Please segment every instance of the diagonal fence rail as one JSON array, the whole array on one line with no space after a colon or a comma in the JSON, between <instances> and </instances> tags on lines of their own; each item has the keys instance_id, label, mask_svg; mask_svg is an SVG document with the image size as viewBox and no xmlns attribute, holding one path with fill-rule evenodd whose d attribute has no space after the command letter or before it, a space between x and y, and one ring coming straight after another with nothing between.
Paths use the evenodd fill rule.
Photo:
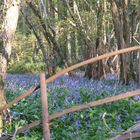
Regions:
<instances>
[{"instance_id":1,"label":"diagonal fence rail","mask_svg":"<svg viewBox=\"0 0 140 140\"><path fill-rule=\"evenodd\" d=\"M103 59L113 56L123 54L134 51L140 51L140 46L136 46L134 47L128 48L112 52L101 55L87 60L74 65L65 69L51 77L46 80L46 84L51 82L58 78L66 73L76 69L85 65L92 63L94 63ZM4 106L1 108L0 109L0 113L4 110L5 110L11 107L12 105L17 103L24 98L32 94L40 88L40 85L38 85L30 89L23 93L15 99L12 101L8 103Z\"/></svg>"},{"instance_id":2,"label":"diagonal fence rail","mask_svg":"<svg viewBox=\"0 0 140 140\"><path fill-rule=\"evenodd\" d=\"M128 48L112 52L101 55L87 60L80 63L74 65L65 69L60 72L49 78L45 81L42 83L41 81L41 85L38 85L28 90L22 94L12 101L7 104L1 108L0 109L0 113L4 110L8 109L9 108L14 104L17 103L24 98L30 95L34 92L38 90L41 86L42 95L45 94L46 94L46 90L43 90L43 88L45 84L53 81L58 78L64 74L73 70L77 68L81 67L85 65L99 61L103 59L111 57L111 56L123 54L134 51L140 51L140 46L136 46L134 47ZM68 109L66 109L61 112L56 113L51 115L48 114L46 119L48 119L47 121L48 125L50 120L51 121L53 119L58 118L66 114L81 110L101 105L108 103L109 103L123 99L130 97L135 96L140 94L140 90L137 90L129 92L114 96L105 98L106 99L100 99L102 100L95 101L85 104L74 106ZM19 132L21 132L27 128L27 127L32 128L40 124L41 122L41 120L38 120L20 129ZM44 139L46 140L49 134L48 132L48 135L44 136ZM44 110L43 113L45 112ZM42 102L43 104L43 101ZM43 109L43 106L42 107Z\"/></svg>"}]
</instances>

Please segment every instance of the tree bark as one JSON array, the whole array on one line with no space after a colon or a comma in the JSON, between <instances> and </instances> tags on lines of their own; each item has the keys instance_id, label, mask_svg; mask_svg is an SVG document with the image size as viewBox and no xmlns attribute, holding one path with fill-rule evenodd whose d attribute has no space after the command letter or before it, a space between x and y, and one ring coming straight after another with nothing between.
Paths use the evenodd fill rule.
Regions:
<instances>
[{"instance_id":1,"label":"tree bark","mask_svg":"<svg viewBox=\"0 0 140 140\"><path fill-rule=\"evenodd\" d=\"M129 25L128 8L128 0L122 1L110 0L112 13L114 27L116 40L117 40L118 49L121 49L125 48L130 47L130 29ZM128 84L130 79L132 75L132 74L130 70L130 55L126 54L128 55L121 55L120 58L120 63L121 61L120 68L120 80L122 80L124 84Z\"/></svg>"},{"instance_id":2,"label":"tree bark","mask_svg":"<svg viewBox=\"0 0 140 140\"><path fill-rule=\"evenodd\" d=\"M0 107L2 107L6 102L4 91L4 85L6 76L8 60L9 60L11 53L11 44L13 37L14 34L17 26L17 23L19 15L19 1L15 0L6 0L4 4L6 8L7 9L6 14L4 18L3 25L2 42L2 47L0 53L1 51L0 58ZM0 135L2 132L3 127L2 118L2 114L0 114Z\"/></svg>"},{"instance_id":3,"label":"tree bark","mask_svg":"<svg viewBox=\"0 0 140 140\"><path fill-rule=\"evenodd\" d=\"M72 33L68 32L67 39L68 44L67 42L68 55L68 60L71 64L72 62L72 52L71 39L72 39L71 34Z\"/></svg>"},{"instance_id":4,"label":"tree bark","mask_svg":"<svg viewBox=\"0 0 140 140\"><path fill-rule=\"evenodd\" d=\"M33 12L36 17L38 17L39 21L41 24L42 28L42 32L46 40L49 44L49 45L53 47L53 51L54 49L55 51L60 57L65 67L66 67L70 66L69 62L66 61L65 56L61 50L61 48L64 46L61 46L61 45L57 39L56 36L56 32L47 21L47 24L43 19L43 18L40 14L38 10L36 8L32 2L26 2L30 5L29 6ZM49 28L46 28L47 27Z\"/></svg>"}]
</instances>

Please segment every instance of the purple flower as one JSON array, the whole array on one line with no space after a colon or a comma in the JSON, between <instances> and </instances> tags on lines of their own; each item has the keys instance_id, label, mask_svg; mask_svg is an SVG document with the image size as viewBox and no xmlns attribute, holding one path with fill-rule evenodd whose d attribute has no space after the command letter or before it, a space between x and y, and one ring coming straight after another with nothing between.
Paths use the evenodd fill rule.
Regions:
<instances>
[{"instance_id":1,"label":"purple flower","mask_svg":"<svg viewBox=\"0 0 140 140\"><path fill-rule=\"evenodd\" d=\"M122 129L121 125L120 125L116 127L117 132L118 131L122 131Z\"/></svg>"},{"instance_id":2,"label":"purple flower","mask_svg":"<svg viewBox=\"0 0 140 140\"><path fill-rule=\"evenodd\" d=\"M63 115L60 119L63 121L65 121L66 117L66 115Z\"/></svg>"},{"instance_id":3,"label":"purple flower","mask_svg":"<svg viewBox=\"0 0 140 140\"><path fill-rule=\"evenodd\" d=\"M140 101L140 95L138 95L134 97L134 99Z\"/></svg>"},{"instance_id":4,"label":"purple flower","mask_svg":"<svg viewBox=\"0 0 140 140\"><path fill-rule=\"evenodd\" d=\"M137 115L135 119L136 121L140 121L140 115Z\"/></svg>"},{"instance_id":5,"label":"purple flower","mask_svg":"<svg viewBox=\"0 0 140 140\"><path fill-rule=\"evenodd\" d=\"M115 117L117 121L121 121L121 116L120 115L116 115L116 117Z\"/></svg>"},{"instance_id":6,"label":"purple flower","mask_svg":"<svg viewBox=\"0 0 140 140\"><path fill-rule=\"evenodd\" d=\"M76 124L76 128L79 129L80 129L82 125L81 124L80 120L77 120L75 124Z\"/></svg>"}]
</instances>

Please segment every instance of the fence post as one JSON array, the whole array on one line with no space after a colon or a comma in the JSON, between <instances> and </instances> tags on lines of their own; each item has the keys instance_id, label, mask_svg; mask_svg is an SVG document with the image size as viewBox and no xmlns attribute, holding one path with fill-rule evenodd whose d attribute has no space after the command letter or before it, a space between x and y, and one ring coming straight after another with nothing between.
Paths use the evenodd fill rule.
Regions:
<instances>
[{"instance_id":1,"label":"fence post","mask_svg":"<svg viewBox=\"0 0 140 140\"><path fill-rule=\"evenodd\" d=\"M48 117L49 119L48 106L48 101L47 92L46 85L45 80L46 82L45 75L46 74L42 73L40 75L40 80L41 94L42 109L42 116L43 128L43 132L44 140L50 140L50 131L49 124L49 120Z\"/></svg>"}]
</instances>

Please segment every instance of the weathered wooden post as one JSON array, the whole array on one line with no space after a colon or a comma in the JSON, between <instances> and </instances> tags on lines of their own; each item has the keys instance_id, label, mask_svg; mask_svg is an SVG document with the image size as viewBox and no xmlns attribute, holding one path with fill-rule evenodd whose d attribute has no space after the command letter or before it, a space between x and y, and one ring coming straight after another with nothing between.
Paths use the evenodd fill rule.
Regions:
<instances>
[{"instance_id":1,"label":"weathered wooden post","mask_svg":"<svg viewBox=\"0 0 140 140\"><path fill-rule=\"evenodd\" d=\"M46 84L45 80L46 82L45 75L43 72L41 75L40 73L40 80L41 94L42 109L42 116L43 128L43 132L44 140L50 140L50 135L49 120L48 105L48 100L47 93Z\"/></svg>"}]
</instances>

